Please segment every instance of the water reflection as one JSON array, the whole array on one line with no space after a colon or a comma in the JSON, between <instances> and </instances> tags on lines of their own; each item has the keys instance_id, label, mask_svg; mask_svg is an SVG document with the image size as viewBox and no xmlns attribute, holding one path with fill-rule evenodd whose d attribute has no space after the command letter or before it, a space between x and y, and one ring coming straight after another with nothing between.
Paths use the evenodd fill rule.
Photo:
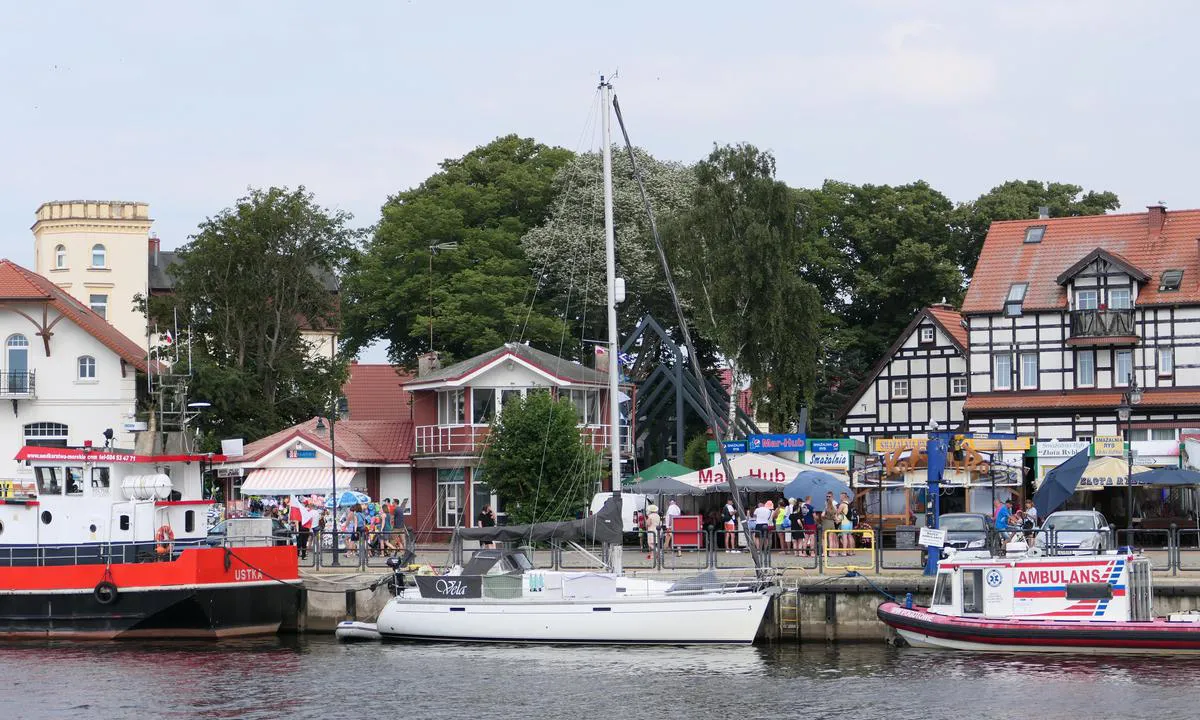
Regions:
<instances>
[{"instance_id":1,"label":"water reflection","mask_svg":"<svg viewBox=\"0 0 1200 720\"><path fill-rule=\"evenodd\" d=\"M394 644L338 645L328 638L280 639L215 643L0 644L0 674L7 682L0 716L28 718L76 717L143 718L147 716L233 718L319 717L367 715L427 718L554 717L601 713L619 716L776 718L798 714L808 717L1008 717L1029 713L1052 718L1149 716L1191 717L1199 658L998 655L936 652L871 645L791 645L727 648L498 646Z\"/></svg>"}]
</instances>

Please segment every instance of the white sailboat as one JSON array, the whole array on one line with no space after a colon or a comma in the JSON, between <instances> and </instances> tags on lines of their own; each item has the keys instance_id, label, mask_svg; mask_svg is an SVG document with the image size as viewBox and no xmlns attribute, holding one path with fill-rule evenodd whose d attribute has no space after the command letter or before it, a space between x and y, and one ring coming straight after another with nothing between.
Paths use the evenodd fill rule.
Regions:
<instances>
[{"instance_id":1,"label":"white sailboat","mask_svg":"<svg viewBox=\"0 0 1200 720\"><path fill-rule=\"evenodd\" d=\"M534 569L525 554L501 549L478 550L466 566L441 576L417 576L415 589L398 582L399 590L380 613L375 627L384 639L491 642L690 644L708 643L747 644L754 641L772 593L758 581L723 583L711 573L675 582L625 577L621 567L621 500L619 491L592 517L576 521L490 528L459 529L458 537L494 542L518 539L522 542L583 540L610 544L610 567L608 572L571 572ZM612 86L601 77L608 328L611 468L614 486L620 483L618 382L617 289L612 192L611 136Z\"/></svg>"}]
</instances>

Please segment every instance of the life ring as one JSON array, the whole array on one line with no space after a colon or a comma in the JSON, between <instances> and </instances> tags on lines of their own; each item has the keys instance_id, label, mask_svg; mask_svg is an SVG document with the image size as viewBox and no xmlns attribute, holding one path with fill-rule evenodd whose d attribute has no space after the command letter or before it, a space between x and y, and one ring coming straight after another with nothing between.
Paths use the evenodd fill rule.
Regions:
<instances>
[{"instance_id":1,"label":"life ring","mask_svg":"<svg viewBox=\"0 0 1200 720\"><path fill-rule=\"evenodd\" d=\"M118 596L118 588L113 582L107 581L102 581L95 586L93 593L95 600L102 605L109 605L116 601Z\"/></svg>"},{"instance_id":2,"label":"life ring","mask_svg":"<svg viewBox=\"0 0 1200 720\"><path fill-rule=\"evenodd\" d=\"M164 524L158 528L155 534L156 546L156 553L161 556L169 555L171 550L171 545L175 538L174 532L168 524Z\"/></svg>"}]
</instances>

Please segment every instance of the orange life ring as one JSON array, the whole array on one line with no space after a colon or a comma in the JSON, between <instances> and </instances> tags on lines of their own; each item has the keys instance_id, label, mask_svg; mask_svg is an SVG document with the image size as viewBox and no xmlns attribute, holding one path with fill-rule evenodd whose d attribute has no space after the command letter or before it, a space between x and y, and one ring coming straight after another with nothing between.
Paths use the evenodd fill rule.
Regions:
<instances>
[{"instance_id":1,"label":"orange life ring","mask_svg":"<svg viewBox=\"0 0 1200 720\"><path fill-rule=\"evenodd\" d=\"M168 555L170 552L170 544L175 540L175 535L172 529L167 523L158 528L155 535L156 543L156 553L159 555Z\"/></svg>"}]
</instances>

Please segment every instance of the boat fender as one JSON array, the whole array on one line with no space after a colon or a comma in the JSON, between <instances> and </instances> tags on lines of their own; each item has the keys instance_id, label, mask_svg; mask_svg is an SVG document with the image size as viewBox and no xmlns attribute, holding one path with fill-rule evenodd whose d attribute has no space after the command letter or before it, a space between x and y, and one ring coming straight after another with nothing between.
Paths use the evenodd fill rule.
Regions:
<instances>
[{"instance_id":1,"label":"boat fender","mask_svg":"<svg viewBox=\"0 0 1200 720\"><path fill-rule=\"evenodd\" d=\"M109 605L116 601L118 594L118 588L114 583L106 580L99 583L95 586L93 593L95 600L102 605Z\"/></svg>"},{"instance_id":2,"label":"boat fender","mask_svg":"<svg viewBox=\"0 0 1200 720\"><path fill-rule=\"evenodd\" d=\"M232 553L229 547L227 545L224 549L223 562L224 568L227 572L230 570L232 562Z\"/></svg>"}]
</instances>

